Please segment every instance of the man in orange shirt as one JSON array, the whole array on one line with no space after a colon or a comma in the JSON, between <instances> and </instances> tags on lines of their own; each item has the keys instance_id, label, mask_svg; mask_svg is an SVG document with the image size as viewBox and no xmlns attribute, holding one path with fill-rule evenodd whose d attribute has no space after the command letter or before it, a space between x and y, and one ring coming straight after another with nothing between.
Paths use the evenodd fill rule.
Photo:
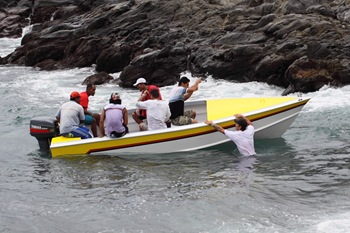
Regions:
<instances>
[{"instance_id":1,"label":"man in orange shirt","mask_svg":"<svg viewBox=\"0 0 350 233\"><path fill-rule=\"evenodd\" d=\"M96 113L93 113L89 111L88 110L89 96L94 96L96 90L96 86L93 84L89 84L91 83L87 84L86 91L80 93L80 104L83 108L84 109L85 119L84 124L87 125L91 125L91 130L93 134L94 138L98 136L97 131L97 123L101 122L100 121L100 114Z\"/></svg>"}]
</instances>

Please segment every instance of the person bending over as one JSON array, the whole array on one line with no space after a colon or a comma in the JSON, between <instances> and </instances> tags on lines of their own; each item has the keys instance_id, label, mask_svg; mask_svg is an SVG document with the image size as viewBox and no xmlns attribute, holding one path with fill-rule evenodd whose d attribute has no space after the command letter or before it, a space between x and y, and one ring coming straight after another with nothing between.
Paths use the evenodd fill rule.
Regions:
<instances>
[{"instance_id":1,"label":"person bending over","mask_svg":"<svg viewBox=\"0 0 350 233\"><path fill-rule=\"evenodd\" d=\"M101 114L99 125L100 133L100 137L107 136L112 138L116 138L124 136L128 131L128 113L126 108L121 104L122 102L120 97L118 93L112 93L109 102L109 104L104 107Z\"/></svg>"},{"instance_id":2,"label":"person bending over","mask_svg":"<svg viewBox=\"0 0 350 233\"><path fill-rule=\"evenodd\" d=\"M241 114L237 114L235 115L236 119L234 119L235 123L235 127L236 131L231 131L223 129L221 126L217 125L211 121L205 121L206 124L210 125L214 128L220 132L224 134L235 143L241 155L246 156L254 155L256 154L254 146L254 127L252 123L249 119L245 117Z\"/></svg>"}]
</instances>

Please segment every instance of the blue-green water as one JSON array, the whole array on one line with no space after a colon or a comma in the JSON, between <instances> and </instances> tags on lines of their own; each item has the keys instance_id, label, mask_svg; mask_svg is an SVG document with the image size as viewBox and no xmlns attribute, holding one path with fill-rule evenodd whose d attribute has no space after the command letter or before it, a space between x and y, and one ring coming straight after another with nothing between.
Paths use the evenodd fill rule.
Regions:
<instances>
[{"instance_id":1,"label":"blue-green water","mask_svg":"<svg viewBox=\"0 0 350 233\"><path fill-rule=\"evenodd\" d=\"M280 139L256 141L257 157L243 158L236 155L233 144L229 143L219 148L172 154L92 157L85 156L68 159L50 159L40 152L35 138L29 136L29 121L33 116L53 115L61 103L66 101L70 92L74 90L81 91L85 88L81 84L85 77L93 73L93 69L77 69L47 72L25 67L1 66L0 71L1 114L0 129L1 136L0 145L0 232L184 232L269 232L350 232L350 147L349 140L350 128L348 118L350 114L350 87L335 89L326 86L320 91L305 95L312 97L291 127ZM191 98L246 96L278 96L283 89L259 83L236 84L209 78ZM113 85L98 86L96 96L90 98L90 107L97 112L105 105L111 92L118 91L127 107L133 107L139 94L137 90L120 88ZM9 40L0 42L0 50L4 51L19 42ZM165 99L171 87L165 87L160 89Z\"/></svg>"}]
</instances>

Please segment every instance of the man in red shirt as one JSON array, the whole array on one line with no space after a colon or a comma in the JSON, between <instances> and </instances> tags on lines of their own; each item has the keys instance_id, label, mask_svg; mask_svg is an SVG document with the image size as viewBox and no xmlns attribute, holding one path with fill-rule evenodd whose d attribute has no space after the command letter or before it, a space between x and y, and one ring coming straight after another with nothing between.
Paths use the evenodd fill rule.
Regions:
<instances>
[{"instance_id":1,"label":"man in red shirt","mask_svg":"<svg viewBox=\"0 0 350 233\"><path fill-rule=\"evenodd\" d=\"M91 125L91 130L93 134L94 138L98 136L97 131L97 123L99 123L100 119L100 114L96 113L93 113L89 111L88 110L89 96L94 96L96 90L96 86L93 84L87 84L86 91L80 93L80 104L83 108L84 109L85 119L84 124L87 125Z\"/></svg>"},{"instance_id":2,"label":"man in red shirt","mask_svg":"<svg viewBox=\"0 0 350 233\"><path fill-rule=\"evenodd\" d=\"M137 80L135 84L133 84L133 85L138 88L141 93L141 95L138 101L145 101L151 99L150 91L154 89L156 89L159 93L159 100L162 100L162 96L161 95L158 87L153 85L147 85L147 83L145 79L144 78L140 78L138 79ZM140 131L141 130L146 130L146 128L143 122L143 120L147 118L146 111L147 110L137 109L133 114L132 112L132 117L135 121L135 122L139 124Z\"/></svg>"}]
</instances>

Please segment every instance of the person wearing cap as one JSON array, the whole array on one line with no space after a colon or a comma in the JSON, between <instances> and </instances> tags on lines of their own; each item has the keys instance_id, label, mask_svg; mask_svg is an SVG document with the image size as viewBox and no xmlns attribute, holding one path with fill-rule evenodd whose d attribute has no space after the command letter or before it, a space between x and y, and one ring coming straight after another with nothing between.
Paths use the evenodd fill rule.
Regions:
<instances>
[{"instance_id":1,"label":"person wearing cap","mask_svg":"<svg viewBox=\"0 0 350 233\"><path fill-rule=\"evenodd\" d=\"M169 101L169 105L171 112L171 117L170 117L172 125L186 125L199 122L194 118L196 117L196 113L194 110L190 110L184 111L184 101L185 101L191 97L193 93L194 92L198 90L198 86L201 82L200 78L196 79L195 83L190 87L189 88L190 80L186 77L184 76L180 78L180 79L177 86L173 88L170 94Z\"/></svg>"},{"instance_id":2,"label":"person wearing cap","mask_svg":"<svg viewBox=\"0 0 350 233\"><path fill-rule=\"evenodd\" d=\"M217 125L211 121L205 121L206 124L210 125L214 128L220 132L224 134L233 141L236 145L241 155L246 156L254 155L256 154L254 146L254 127L252 123L249 119L245 117L241 114L236 114L234 119L236 131L231 131L223 129L222 127Z\"/></svg>"},{"instance_id":3,"label":"person wearing cap","mask_svg":"<svg viewBox=\"0 0 350 233\"><path fill-rule=\"evenodd\" d=\"M138 108L147 110L147 120L148 130L152 130L163 129L167 128L166 122L169 120L171 114L170 111L169 106L167 101L163 100L161 100L159 95L159 91L155 89L150 90L151 100L141 101L141 96L140 98L136 105Z\"/></svg>"},{"instance_id":4,"label":"person wearing cap","mask_svg":"<svg viewBox=\"0 0 350 233\"><path fill-rule=\"evenodd\" d=\"M60 125L60 134L65 137L80 137L83 139L90 138L92 137L90 133L88 128L80 125L84 123L85 117L83 108L80 104L80 94L75 91L70 94L70 101L67 102L61 105L56 114L56 118Z\"/></svg>"},{"instance_id":5,"label":"person wearing cap","mask_svg":"<svg viewBox=\"0 0 350 233\"><path fill-rule=\"evenodd\" d=\"M154 85L147 85L147 83L145 79L143 78L139 78L133 85L138 88L141 93L140 97L138 101L143 101L150 100L151 98L150 91L153 90L157 90L159 94L159 100L162 100L162 96L161 95L158 87ZM147 114L145 109L137 109L133 114L132 112L132 117L139 126L139 127L141 131L146 129L143 120L147 118Z\"/></svg>"},{"instance_id":6,"label":"person wearing cap","mask_svg":"<svg viewBox=\"0 0 350 233\"><path fill-rule=\"evenodd\" d=\"M128 131L128 113L126 107L123 106L122 103L120 96L118 93L112 93L109 102L109 104L104 107L102 111L100 120L99 124L100 132L100 137L107 136L112 138L116 138L124 136Z\"/></svg>"},{"instance_id":7,"label":"person wearing cap","mask_svg":"<svg viewBox=\"0 0 350 233\"><path fill-rule=\"evenodd\" d=\"M88 83L86 87L86 91L80 93L81 98L80 103L81 106L83 107L85 115L85 119L84 124L87 125L91 125L91 130L93 134L94 138L98 136L97 131L97 125L100 121L100 114L96 113L93 113L89 111L88 110L89 96L93 96L95 95L96 87L94 84Z\"/></svg>"}]
</instances>

